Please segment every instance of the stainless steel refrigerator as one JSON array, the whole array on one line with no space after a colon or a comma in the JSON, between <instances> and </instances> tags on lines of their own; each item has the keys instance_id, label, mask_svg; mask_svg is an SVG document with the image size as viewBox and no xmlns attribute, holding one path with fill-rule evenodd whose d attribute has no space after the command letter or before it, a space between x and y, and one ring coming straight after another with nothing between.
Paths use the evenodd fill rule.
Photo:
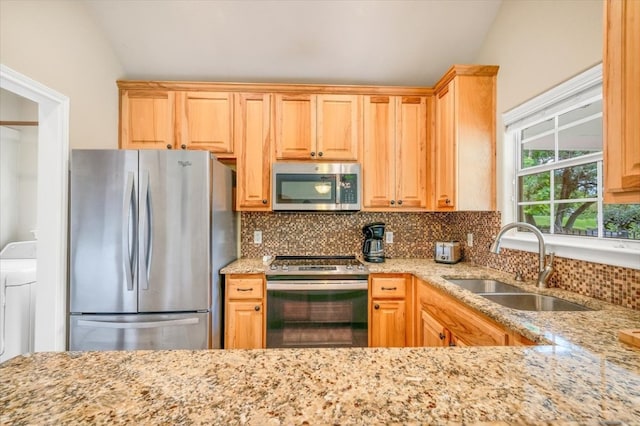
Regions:
<instances>
[{"instance_id":1,"label":"stainless steel refrigerator","mask_svg":"<svg viewBox=\"0 0 640 426\"><path fill-rule=\"evenodd\" d=\"M70 223L69 350L201 349L222 347L222 295L220 269L236 258L236 226L232 205L232 170L217 161L207 151L160 150L72 150L70 167Z\"/></svg>"}]
</instances>

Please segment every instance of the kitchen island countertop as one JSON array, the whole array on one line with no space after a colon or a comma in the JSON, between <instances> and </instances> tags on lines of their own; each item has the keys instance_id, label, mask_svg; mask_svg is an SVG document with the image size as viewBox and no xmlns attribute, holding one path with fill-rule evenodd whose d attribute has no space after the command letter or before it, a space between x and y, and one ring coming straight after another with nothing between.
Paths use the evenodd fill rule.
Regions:
<instances>
[{"instance_id":1,"label":"kitchen island countertop","mask_svg":"<svg viewBox=\"0 0 640 426\"><path fill-rule=\"evenodd\" d=\"M391 348L98 352L39 353L15 358L0 365L0 424L103 424L107 423L180 424L318 424L426 423L430 424L500 422L524 424L557 423L599 424L604 421L640 424L640 351L617 341L617 330L640 327L640 313L556 289L537 290L529 283L515 283L506 274L466 264L444 265L421 259L396 259L377 265L369 264L371 271L411 273L541 344L530 347ZM586 312L523 312L500 307L445 281L443 276L496 278L534 291L570 299L598 310ZM265 267L260 260L242 259L223 269L224 273L263 273Z\"/></svg>"}]
</instances>

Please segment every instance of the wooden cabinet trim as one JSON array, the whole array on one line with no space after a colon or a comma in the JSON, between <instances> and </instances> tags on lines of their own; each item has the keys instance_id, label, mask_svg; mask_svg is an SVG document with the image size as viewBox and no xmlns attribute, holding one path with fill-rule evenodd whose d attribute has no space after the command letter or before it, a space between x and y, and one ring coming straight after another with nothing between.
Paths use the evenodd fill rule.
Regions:
<instances>
[{"instance_id":1,"label":"wooden cabinet trim","mask_svg":"<svg viewBox=\"0 0 640 426\"><path fill-rule=\"evenodd\" d=\"M140 90L144 91L153 90L200 91L246 92L261 93L279 93L288 95L305 94L354 94L400 96L404 95L413 96L431 96L434 92L432 87L409 86L382 86L360 85L333 85L311 84L275 84L220 82L186 81L170 81L156 80L152 81L136 80L117 80L117 87L122 90Z\"/></svg>"}]
</instances>

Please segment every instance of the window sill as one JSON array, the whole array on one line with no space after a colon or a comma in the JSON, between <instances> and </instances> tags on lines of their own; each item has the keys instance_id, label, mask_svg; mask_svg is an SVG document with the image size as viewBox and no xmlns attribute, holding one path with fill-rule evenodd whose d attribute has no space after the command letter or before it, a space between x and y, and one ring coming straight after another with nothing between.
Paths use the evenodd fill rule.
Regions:
<instances>
[{"instance_id":1,"label":"window sill","mask_svg":"<svg viewBox=\"0 0 640 426\"><path fill-rule=\"evenodd\" d=\"M615 240L601 240L573 237L544 235L547 253L554 252L555 256L634 269L640 269L640 242ZM500 247L538 253L538 239L533 235L524 231L503 236Z\"/></svg>"}]
</instances>

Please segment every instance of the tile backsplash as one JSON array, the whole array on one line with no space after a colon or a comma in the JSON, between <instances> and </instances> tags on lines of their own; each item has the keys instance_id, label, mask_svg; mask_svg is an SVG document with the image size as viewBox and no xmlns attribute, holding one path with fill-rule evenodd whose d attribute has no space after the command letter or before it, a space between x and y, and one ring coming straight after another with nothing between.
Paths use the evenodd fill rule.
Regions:
<instances>
[{"instance_id":1,"label":"tile backsplash","mask_svg":"<svg viewBox=\"0 0 640 426\"><path fill-rule=\"evenodd\" d=\"M385 245L385 255L394 258L433 258L434 242L456 240L461 242L465 261L507 272L521 272L527 281L537 278L538 257L536 253L505 249L498 255L489 252L489 247L500 228L500 212L472 212L378 213L369 212L347 213L304 213L242 212L241 217L241 256L247 258L257 258L267 255L343 255L360 254L363 241L362 226L374 222L386 223L385 231L393 231L395 242ZM556 257L550 285L637 310L640 309L640 270L593 263L572 259ZM262 231L262 244L253 244L253 237L256 230ZM466 246L467 233L473 233L473 247Z\"/></svg>"}]
</instances>

